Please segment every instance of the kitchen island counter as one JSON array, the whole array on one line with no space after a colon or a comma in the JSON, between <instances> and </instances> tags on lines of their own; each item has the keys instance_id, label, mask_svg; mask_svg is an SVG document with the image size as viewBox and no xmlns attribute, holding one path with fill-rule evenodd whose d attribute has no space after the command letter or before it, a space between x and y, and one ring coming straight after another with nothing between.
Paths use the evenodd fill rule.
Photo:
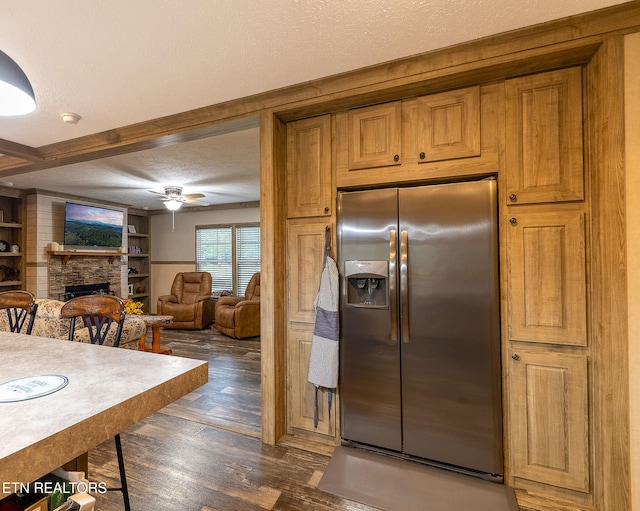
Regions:
<instances>
[{"instance_id":1,"label":"kitchen island counter","mask_svg":"<svg viewBox=\"0 0 640 511\"><path fill-rule=\"evenodd\" d=\"M0 402L0 484L0 499L12 492L16 483L27 484L121 432L132 425L204 384L208 378L207 362L203 361L89 344L4 332L0 332L0 384L16 379L45 375L60 375L68 378L68 384L53 393L32 399L14 402Z\"/></svg>"}]
</instances>

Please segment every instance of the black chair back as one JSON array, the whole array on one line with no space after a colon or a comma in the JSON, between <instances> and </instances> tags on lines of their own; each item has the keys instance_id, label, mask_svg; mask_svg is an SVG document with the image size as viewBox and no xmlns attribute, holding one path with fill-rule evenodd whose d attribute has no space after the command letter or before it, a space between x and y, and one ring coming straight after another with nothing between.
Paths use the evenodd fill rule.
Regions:
<instances>
[{"instance_id":1,"label":"black chair back","mask_svg":"<svg viewBox=\"0 0 640 511\"><path fill-rule=\"evenodd\" d=\"M35 314L37 310L37 305L34 295L27 291L11 290L0 293L0 310L4 309L7 313L10 331L16 333L22 333L31 334L35 318ZM26 330L22 332L22 329L27 318L29 318L27 325Z\"/></svg>"},{"instance_id":2,"label":"black chair back","mask_svg":"<svg viewBox=\"0 0 640 511\"><path fill-rule=\"evenodd\" d=\"M87 295L72 299L66 302L61 309L61 317L70 319L69 340L74 340L77 318L83 318L84 326L88 327L90 343L103 345L112 324L116 323L117 327L113 344L114 348L119 346L125 315L125 309L123 301L118 297L107 295Z\"/></svg>"}]
</instances>

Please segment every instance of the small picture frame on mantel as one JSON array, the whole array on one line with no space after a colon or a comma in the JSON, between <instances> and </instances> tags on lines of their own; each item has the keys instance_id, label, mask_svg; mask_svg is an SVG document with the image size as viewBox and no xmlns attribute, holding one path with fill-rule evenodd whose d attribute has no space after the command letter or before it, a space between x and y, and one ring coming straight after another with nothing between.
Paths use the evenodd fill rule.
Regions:
<instances>
[{"instance_id":1,"label":"small picture frame on mantel","mask_svg":"<svg viewBox=\"0 0 640 511\"><path fill-rule=\"evenodd\" d=\"M128 224L128 233L135 234L137 232L136 229L135 225Z\"/></svg>"},{"instance_id":2,"label":"small picture frame on mantel","mask_svg":"<svg viewBox=\"0 0 640 511\"><path fill-rule=\"evenodd\" d=\"M128 284L128 296L132 296L134 293L134 285L132 284Z\"/></svg>"}]
</instances>

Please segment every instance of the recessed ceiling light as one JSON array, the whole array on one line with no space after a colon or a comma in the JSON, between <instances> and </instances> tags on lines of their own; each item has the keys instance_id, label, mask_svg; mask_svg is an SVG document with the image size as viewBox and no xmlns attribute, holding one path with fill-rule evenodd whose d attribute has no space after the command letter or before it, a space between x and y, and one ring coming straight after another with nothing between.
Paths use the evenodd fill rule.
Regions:
<instances>
[{"instance_id":1,"label":"recessed ceiling light","mask_svg":"<svg viewBox=\"0 0 640 511\"><path fill-rule=\"evenodd\" d=\"M77 124L81 117L80 115L75 113L70 112L66 112L61 114L62 119L65 123L72 124Z\"/></svg>"}]
</instances>

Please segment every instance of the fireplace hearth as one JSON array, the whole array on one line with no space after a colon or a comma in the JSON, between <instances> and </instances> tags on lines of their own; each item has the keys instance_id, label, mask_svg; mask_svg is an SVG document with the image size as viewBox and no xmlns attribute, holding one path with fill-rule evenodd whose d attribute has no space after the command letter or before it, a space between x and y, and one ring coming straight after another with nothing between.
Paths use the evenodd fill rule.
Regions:
<instances>
[{"instance_id":1,"label":"fireplace hearth","mask_svg":"<svg viewBox=\"0 0 640 511\"><path fill-rule=\"evenodd\" d=\"M73 285L65 286L65 291L62 300L67 301L75 297L98 294L112 294L110 291L110 285L107 281L102 283L91 284Z\"/></svg>"}]
</instances>

